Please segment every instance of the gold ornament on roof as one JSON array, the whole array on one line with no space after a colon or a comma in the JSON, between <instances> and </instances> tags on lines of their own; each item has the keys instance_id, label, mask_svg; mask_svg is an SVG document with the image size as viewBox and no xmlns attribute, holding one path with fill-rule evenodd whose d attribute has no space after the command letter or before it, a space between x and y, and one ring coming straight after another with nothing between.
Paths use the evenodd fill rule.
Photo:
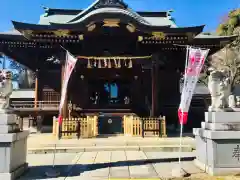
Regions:
<instances>
[{"instance_id":1,"label":"gold ornament on roof","mask_svg":"<svg viewBox=\"0 0 240 180\"><path fill-rule=\"evenodd\" d=\"M152 36L157 39L165 39L165 35L166 37L165 33L161 32L152 32Z\"/></svg>"},{"instance_id":2,"label":"gold ornament on roof","mask_svg":"<svg viewBox=\"0 0 240 180\"><path fill-rule=\"evenodd\" d=\"M139 42L143 41L143 36L138 36L138 40Z\"/></svg>"},{"instance_id":3,"label":"gold ornament on roof","mask_svg":"<svg viewBox=\"0 0 240 180\"><path fill-rule=\"evenodd\" d=\"M103 24L104 22L103 27L119 27L120 20L118 19L104 19Z\"/></svg>"},{"instance_id":4,"label":"gold ornament on roof","mask_svg":"<svg viewBox=\"0 0 240 180\"><path fill-rule=\"evenodd\" d=\"M33 33L33 31L31 30L23 30L22 32L23 36L27 38L28 40L30 37Z\"/></svg>"},{"instance_id":5,"label":"gold ornament on roof","mask_svg":"<svg viewBox=\"0 0 240 180\"><path fill-rule=\"evenodd\" d=\"M79 40L84 40L84 36L82 34L78 36L79 38Z\"/></svg>"},{"instance_id":6,"label":"gold ornament on roof","mask_svg":"<svg viewBox=\"0 0 240 180\"><path fill-rule=\"evenodd\" d=\"M136 31L136 30L135 26L129 23L126 27L128 30L128 31L132 33Z\"/></svg>"},{"instance_id":7,"label":"gold ornament on roof","mask_svg":"<svg viewBox=\"0 0 240 180\"><path fill-rule=\"evenodd\" d=\"M64 37L69 35L70 31L68 30L59 30L52 32L57 36L63 36Z\"/></svg>"},{"instance_id":8,"label":"gold ornament on roof","mask_svg":"<svg viewBox=\"0 0 240 180\"><path fill-rule=\"evenodd\" d=\"M92 23L88 24L87 27L89 32L93 31L96 27L96 24Z\"/></svg>"}]
</instances>

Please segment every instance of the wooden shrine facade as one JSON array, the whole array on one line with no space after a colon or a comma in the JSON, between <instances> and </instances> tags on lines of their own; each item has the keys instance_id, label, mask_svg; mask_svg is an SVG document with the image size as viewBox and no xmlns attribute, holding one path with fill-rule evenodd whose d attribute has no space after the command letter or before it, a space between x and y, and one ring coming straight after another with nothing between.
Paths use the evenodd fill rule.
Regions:
<instances>
[{"instance_id":1,"label":"wooden shrine facade","mask_svg":"<svg viewBox=\"0 0 240 180\"><path fill-rule=\"evenodd\" d=\"M15 30L10 32L0 34L0 51L11 58L35 71L37 76L36 87L36 101L58 101L60 93L62 74L66 57L66 49L78 59L78 61L69 83L68 92L65 109L67 117L68 101L74 106L74 110L82 113L90 111L93 112L102 112L106 111L117 112L130 112L135 113L141 116L156 116L163 115L171 119L175 119L176 110L180 100L179 84L180 76L184 69L186 44L204 48L211 48L211 54L217 51L236 38L234 37L228 37L216 36L202 33L204 27L203 25L191 27L178 27L171 16L170 12L135 12L128 7L123 1L117 0L98 0L84 10L76 10L44 8L45 14L41 16L39 24L34 24L12 21Z\"/></svg>"}]
</instances>

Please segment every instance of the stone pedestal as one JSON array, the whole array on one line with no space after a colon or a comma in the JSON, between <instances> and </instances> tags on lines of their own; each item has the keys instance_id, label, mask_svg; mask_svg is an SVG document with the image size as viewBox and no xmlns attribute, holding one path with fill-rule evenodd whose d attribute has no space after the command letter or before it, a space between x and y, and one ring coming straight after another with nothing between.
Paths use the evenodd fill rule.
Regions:
<instances>
[{"instance_id":1,"label":"stone pedestal","mask_svg":"<svg viewBox=\"0 0 240 180\"><path fill-rule=\"evenodd\" d=\"M30 132L26 131L20 132L18 127L16 123L16 116L13 114L0 113L0 179L3 180L14 180L18 177L26 170L28 166L26 162L27 150L27 138Z\"/></svg>"},{"instance_id":2,"label":"stone pedestal","mask_svg":"<svg viewBox=\"0 0 240 180\"><path fill-rule=\"evenodd\" d=\"M201 127L193 130L193 134L195 135L196 145L196 156L195 163L197 166L211 175L231 175L240 173L240 112L205 112L205 122L202 122Z\"/></svg>"}]
</instances>

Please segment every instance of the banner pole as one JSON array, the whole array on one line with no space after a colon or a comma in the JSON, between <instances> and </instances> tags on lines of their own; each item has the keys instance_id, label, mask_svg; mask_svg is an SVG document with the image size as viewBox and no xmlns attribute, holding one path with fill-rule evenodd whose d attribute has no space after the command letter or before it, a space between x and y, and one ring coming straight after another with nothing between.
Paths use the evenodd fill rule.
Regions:
<instances>
[{"instance_id":1,"label":"banner pole","mask_svg":"<svg viewBox=\"0 0 240 180\"><path fill-rule=\"evenodd\" d=\"M177 169L173 169L172 174L173 177L183 177L187 174L182 167L182 160L181 162L182 154L182 150L183 132L184 124L188 123L187 122L189 109L190 108L191 100L193 96L196 85L203 66L208 54L209 50L195 49L191 47L187 47L186 59L185 74L184 79L183 88L181 96L181 100L178 112L179 119L180 123L179 152L179 164Z\"/></svg>"},{"instance_id":2,"label":"banner pole","mask_svg":"<svg viewBox=\"0 0 240 180\"><path fill-rule=\"evenodd\" d=\"M181 159L182 155L181 157L182 149L182 143L183 129L183 112L182 110L182 115L180 129L180 138L179 142L180 140L179 149L179 167L182 168L182 167L181 164L182 166Z\"/></svg>"},{"instance_id":3,"label":"banner pole","mask_svg":"<svg viewBox=\"0 0 240 180\"><path fill-rule=\"evenodd\" d=\"M54 147L53 160L52 168L53 167L54 168L55 167L55 163L56 153L56 143L55 141Z\"/></svg>"},{"instance_id":4,"label":"banner pole","mask_svg":"<svg viewBox=\"0 0 240 180\"><path fill-rule=\"evenodd\" d=\"M182 110L182 115L180 121L180 135L179 139L180 137L179 142L179 166L180 170L182 168L181 159L182 155L181 157L182 149L182 144L183 128L183 119L184 121L183 116L184 116L183 109ZM184 94L185 96L185 92L183 92L184 86L186 86L186 72L188 65L189 47L187 44L186 51L185 67L184 77L184 81L182 91L182 98L185 99Z\"/></svg>"},{"instance_id":5,"label":"banner pole","mask_svg":"<svg viewBox=\"0 0 240 180\"><path fill-rule=\"evenodd\" d=\"M59 108L59 121L58 119L59 127L59 135L58 137L60 141L62 131L63 115L63 110L62 108L65 103L67 100L66 95L67 91L67 87L69 79L71 75L73 68L74 68L77 61L74 57L73 55L70 60L70 57L71 55L67 50L66 53L66 59L64 67L64 71L62 71L62 76L63 82L62 80L61 97ZM60 173L55 167L56 156L57 148L57 142L55 142L53 157L52 168L45 172L45 173L47 177L56 177L60 175ZM62 46L61 47L64 49Z\"/></svg>"}]
</instances>

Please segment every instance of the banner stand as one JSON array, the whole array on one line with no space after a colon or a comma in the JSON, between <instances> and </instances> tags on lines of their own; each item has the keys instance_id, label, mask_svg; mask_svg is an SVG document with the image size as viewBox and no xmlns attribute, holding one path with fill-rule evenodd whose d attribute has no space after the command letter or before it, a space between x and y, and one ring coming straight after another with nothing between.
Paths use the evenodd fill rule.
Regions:
<instances>
[{"instance_id":1,"label":"banner stand","mask_svg":"<svg viewBox=\"0 0 240 180\"><path fill-rule=\"evenodd\" d=\"M62 123L63 119L62 114L62 109L64 102L66 98L67 88L69 80L73 70L75 67L77 60L73 55L64 48L61 46L66 52L66 60L65 64L63 80L63 84L61 92L61 98L59 108L59 112L58 123L59 125L58 140L55 141L57 141L61 139L62 133ZM55 145L53 155L53 161L52 168L48 169L45 173L46 176L50 178L54 178L60 176L60 173L55 167L56 152L56 148L57 142L55 142Z\"/></svg>"},{"instance_id":2,"label":"banner stand","mask_svg":"<svg viewBox=\"0 0 240 180\"><path fill-rule=\"evenodd\" d=\"M187 174L182 167L181 156L182 158L182 144L183 128L184 114L182 110L182 115L180 121L180 129L179 146L179 162L178 167L175 168L177 169L173 169L172 174L173 177L185 177ZM188 63L189 50L189 46L187 46L186 49L186 53L185 66L185 70L187 69ZM184 85L186 82L186 72L184 75ZM183 87L184 89L184 86ZM182 91L183 93L183 90Z\"/></svg>"},{"instance_id":3,"label":"banner stand","mask_svg":"<svg viewBox=\"0 0 240 180\"><path fill-rule=\"evenodd\" d=\"M55 144L53 156L53 162L52 167L48 169L45 173L46 176L50 178L60 177L58 176L60 176L60 171L58 171L55 167L55 163L56 149L56 141Z\"/></svg>"},{"instance_id":4,"label":"banner stand","mask_svg":"<svg viewBox=\"0 0 240 180\"><path fill-rule=\"evenodd\" d=\"M186 176L187 174L182 167L182 161L181 163L182 155L182 147L183 129L183 125L187 123L188 117L188 113L193 95L194 94L194 90L197 84L199 76L209 51L209 49L204 50L200 48L195 48L187 45L186 58L185 66L184 79L181 95L181 101L179 106L178 113L180 123L179 150L179 162L178 167L173 169L172 172L172 176L178 178L182 178Z\"/></svg>"}]
</instances>

